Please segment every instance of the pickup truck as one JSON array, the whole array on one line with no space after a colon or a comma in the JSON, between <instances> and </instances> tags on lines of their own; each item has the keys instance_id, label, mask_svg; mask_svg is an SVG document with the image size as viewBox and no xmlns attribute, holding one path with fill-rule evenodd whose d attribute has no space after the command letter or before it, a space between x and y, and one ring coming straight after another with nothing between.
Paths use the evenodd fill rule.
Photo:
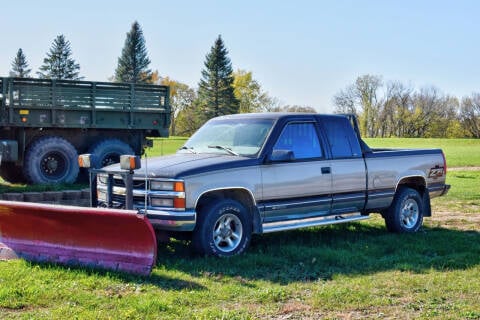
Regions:
<instances>
[{"instance_id":1,"label":"pickup truck","mask_svg":"<svg viewBox=\"0 0 480 320\"><path fill-rule=\"evenodd\" d=\"M200 253L218 256L229 256L245 252L253 233L259 234L299 228L364 220L372 213L381 213L389 232L413 233L419 230L425 217L431 216L430 198L445 195L451 186L445 184L447 169L445 157L440 149L415 150L371 149L361 140L356 120L353 116L283 113L261 113L222 116L208 121L173 155L142 160L142 167L131 173L131 192L128 191L126 180L119 175L120 170L117 164L96 171L92 186L94 198L91 205L105 207L135 209L146 216L156 230L170 233L169 236L189 235L194 246ZM126 194L130 194L130 200L126 200Z\"/></svg>"}]
</instances>

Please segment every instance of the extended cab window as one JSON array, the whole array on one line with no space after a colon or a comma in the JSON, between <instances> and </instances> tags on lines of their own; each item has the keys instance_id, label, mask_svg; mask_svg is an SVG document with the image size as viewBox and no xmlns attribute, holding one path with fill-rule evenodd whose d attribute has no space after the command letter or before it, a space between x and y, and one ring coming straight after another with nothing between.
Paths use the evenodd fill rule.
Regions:
<instances>
[{"instance_id":1,"label":"extended cab window","mask_svg":"<svg viewBox=\"0 0 480 320\"><path fill-rule=\"evenodd\" d=\"M321 158L323 155L314 123L291 123L286 125L276 143L273 149L276 150L289 150L293 151L295 159Z\"/></svg>"},{"instance_id":2,"label":"extended cab window","mask_svg":"<svg viewBox=\"0 0 480 320\"><path fill-rule=\"evenodd\" d=\"M325 129L330 146L333 158L343 158L360 157L362 153L360 147L357 137L354 135L354 131L350 123L347 119L339 117L330 117L322 121Z\"/></svg>"}]
</instances>

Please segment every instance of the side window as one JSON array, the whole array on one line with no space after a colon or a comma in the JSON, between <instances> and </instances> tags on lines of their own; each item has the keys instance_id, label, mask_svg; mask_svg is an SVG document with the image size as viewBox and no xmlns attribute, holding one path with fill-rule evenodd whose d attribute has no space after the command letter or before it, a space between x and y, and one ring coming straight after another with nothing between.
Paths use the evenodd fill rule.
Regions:
<instances>
[{"instance_id":1,"label":"side window","mask_svg":"<svg viewBox=\"0 0 480 320\"><path fill-rule=\"evenodd\" d=\"M322 121L324 125L332 153L333 158L342 158L361 157L361 151L358 140L355 136L349 121L343 118L329 117Z\"/></svg>"},{"instance_id":2,"label":"side window","mask_svg":"<svg viewBox=\"0 0 480 320\"><path fill-rule=\"evenodd\" d=\"M273 149L276 150L289 150L293 151L295 159L319 158L324 156L323 155L319 140L315 127L313 123L290 123L284 128Z\"/></svg>"}]
</instances>

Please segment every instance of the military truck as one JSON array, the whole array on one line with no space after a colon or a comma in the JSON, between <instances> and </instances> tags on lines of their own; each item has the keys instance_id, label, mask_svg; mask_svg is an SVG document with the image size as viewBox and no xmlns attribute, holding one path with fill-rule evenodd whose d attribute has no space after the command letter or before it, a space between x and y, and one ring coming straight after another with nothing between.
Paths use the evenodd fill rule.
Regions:
<instances>
[{"instance_id":1,"label":"military truck","mask_svg":"<svg viewBox=\"0 0 480 320\"><path fill-rule=\"evenodd\" d=\"M94 155L94 167L101 167L118 162L121 154L142 154L149 141L146 137L167 137L170 123L169 88L165 86L140 84L78 81L3 77L0 81L0 174L4 180L14 183L25 182L40 184L75 182L79 173L79 167L77 161L78 154L89 153Z\"/></svg>"}]
</instances>

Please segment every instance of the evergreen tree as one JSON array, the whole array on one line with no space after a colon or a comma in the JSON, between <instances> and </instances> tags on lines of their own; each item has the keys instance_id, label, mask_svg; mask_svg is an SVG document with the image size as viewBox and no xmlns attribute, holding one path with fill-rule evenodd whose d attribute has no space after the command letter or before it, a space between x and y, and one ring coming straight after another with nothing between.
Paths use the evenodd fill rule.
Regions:
<instances>
[{"instance_id":1,"label":"evergreen tree","mask_svg":"<svg viewBox=\"0 0 480 320\"><path fill-rule=\"evenodd\" d=\"M125 43L121 55L118 59L117 67L115 71L114 80L117 82L152 83L152 71L148 67L150 63L147 53L144 36L139 24L136 20L132 25L131 30L127 33Z\"/></svg>"},{"instance_id":2,"label":"evergreen tree","mask_svg":"<svg viewBox=\"0 0 480 320\"><path fill-rule=\"evenodd\" d=\"M10 75L14 77L20 77L24 78L29 77L29 75L31 71L32 70L28 68L29 66L27 62L26 58L21 48L19 48L17 52L17 54L11 65L12 66L12 70L10 71Z\"/></svg>"},{"instance_id":3,"label":"evergreen tree","mask_svg":"<svg viewBox=\"0 0 480 320\"><path fill-rule=\"evenodd\" d=\"M238 113L239 109L239 102L234 94L233 80L234 80L231 62L227 56L228 52L224 45L220 34L210 52L206 55L205 68L202 72L202 78L199 84L198 94L203 111L207 120L214 117L222 115Z\"/></svg>"},{"instance_id":4,"label":"evergreen tree","mask_svg":"<svg viewBox=\"0 0 480 320\"><path fill-rule=\"evenodd\" d=\"M36 73L40 78L55 79L80 80L84 78L79 76L80 65L71 57L72 53L69 41L65 39L64 35L59 35L54 40L52 46L43 61L43 65L39 69L40 71Z\"/></svg>"}]
</instances>

